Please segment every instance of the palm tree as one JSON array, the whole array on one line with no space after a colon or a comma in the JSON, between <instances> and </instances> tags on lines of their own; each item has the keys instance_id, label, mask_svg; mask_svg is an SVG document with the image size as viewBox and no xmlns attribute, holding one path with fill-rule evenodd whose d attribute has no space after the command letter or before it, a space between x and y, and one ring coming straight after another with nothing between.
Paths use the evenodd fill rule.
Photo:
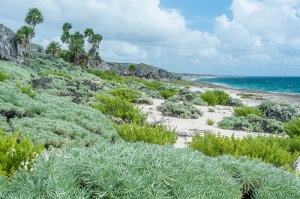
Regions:
<instances>
[{"instance_id":1,"label":"palm tree","mask_svg":"<svg viewBox=\"0 0 300 199\"><path fill-rule=\"evenodd\" d=\"M87 28L84 32L84 37L88 37L89 49L90 51L90 45L91 41L90 43L91 39L91 38L94 34L93 30L89 28Z\"/></svg>"},{"instance_id":2,"label":"palm tree","mask_svg":"<svg viewBox=\"0 0 300 199\"><path fill-rule=\"evenodd\" d=\"M46 53L50 55L51 57L55 57L57 56L61 49L61 45L57 42L52 41L47 47L46 49Z\"/></svg>"},{"instance_id":3,"label":"palm tree","mask_svg":"<svg viewBox=\"0 0 300 199\"><path fill-rule=\"evenodd\" d=\"M62 36L61 37L61 41L64 43L69 44L70 40L70 33L68 31L64 31Z\"/></svg>"},{"instance_id":4,"label":"palm tree","mask_svg":"<svg viewBox=\"0 0 300 199\"><path fill-rule=\"evenodd\" d=\"M69 31L72 27L71 23L66 22L65 24L64 22L62 29L63 27L63 31Z\"/></svg>"},{"instance_id":5,"label":"palm tree","mask_svg":"<svg viewBox=\"0 0 300 199\"><path fill-rule=\"evenodd\" d=\"M91 38L91 43L92 43L94 48L99 49L99 45L103 38L102 37L100 34L94 34Z\"/></svg>"},{"instance_id":6,"label":"palm tree","mask_svg":"<svg viewBox=\"0 0 300 199\"><path fill-rule=\"evenodd\" d=\"M32 28L34 32L34 29L37 24L42 23L44 18L43 17L42 13L36 8L30 8L28 13L27 14L25 18L25 22L30 26L32 27ZM30 51L31 53L31 44L32 36L29 41Z\"/></svg>"},{"instance_id":7,"label":"palm tree","mask_svg":"<svg viewBox=\"0 0 300 199\"><path fill-rule=\"evenodd\" d=\"M23 26L17 31L15 36L19 44L23 46L24 48L25 53L24 54L24 61L26 61L26 58L27 48L30 42L30 40L35 34L33 28L32 28L28 26Z\"/></svg>"}]
</instances>

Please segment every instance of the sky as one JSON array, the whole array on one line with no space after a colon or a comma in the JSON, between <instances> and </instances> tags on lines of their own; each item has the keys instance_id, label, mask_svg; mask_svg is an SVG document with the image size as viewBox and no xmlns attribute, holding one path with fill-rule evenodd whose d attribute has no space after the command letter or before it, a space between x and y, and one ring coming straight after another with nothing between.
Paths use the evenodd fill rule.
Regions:
<instances>
[{"instance_id":1,"label":"sky","mask_svg":"<svg viewBox=\"0 0 300 199\"><path fill-rule=\"evenodd\" d=\"M100 45L100 57L107 62L146 63L173 72L200 74L256 76L300 76L300 0L154 0L21 0L1 0L0 15L0 23L15 31L25 24L24 20L29 8L37 7L44 15L44 22L36 26L36 36L32 41L45 47L52 41L60 42L63 23L67 22L71 23L73 27L70 32L83 31L87 28L91 28L104 37Z\"/></svg>"}]
</instances>

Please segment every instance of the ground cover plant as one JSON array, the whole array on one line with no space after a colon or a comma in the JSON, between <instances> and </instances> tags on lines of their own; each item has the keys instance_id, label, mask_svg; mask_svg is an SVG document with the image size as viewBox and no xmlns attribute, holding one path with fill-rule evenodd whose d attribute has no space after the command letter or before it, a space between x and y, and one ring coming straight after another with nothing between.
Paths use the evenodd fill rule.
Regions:
<instances>
[{"instance_id":1,"label":"ground cover plant","mask_svg":"<svg viewBox=\"0 0 300 199\"><path fill-rule=\"evenodd\" d=\"M183 118L188 119L196 119L203 115L203 112L199 109L193 106L193 104L187 102L183 103L174 102L166 100L166 101L157 107L157 110L161 111L163 115L168 116Z\"/></svg>"},{"instance_id":2,"label":"ground cover plant","mask_svg":"<svg viewBox=\"0 0 300 199\"><path fill-rule=\"evenodd\" d=\"M234 111L233 115L237 117L242 116L246 117L251 114L258 115L256 116L262 117L262 111L259 109L255 107L249 107L245 106L243 107L234 107L233 111L234 109Z\"/></svg>"},{"instance_id":3,"label":"ground cover plant","mask_svg":"<svg viewBox=\"0 0 300 199\"><path fill-rule=\"evenodd\" d=\"M292 138L296 136L300 136L300 118L295 118L290 122L286 123L284 127L284 132Z\"/></svg>"}]
</instances>

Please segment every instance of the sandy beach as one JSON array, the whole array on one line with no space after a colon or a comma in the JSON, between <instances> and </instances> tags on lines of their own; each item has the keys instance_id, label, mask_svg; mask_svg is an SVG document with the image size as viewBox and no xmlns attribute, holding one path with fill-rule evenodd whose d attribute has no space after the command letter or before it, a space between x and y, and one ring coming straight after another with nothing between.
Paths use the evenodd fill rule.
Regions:
<instances>
[{"instance_id":1,"label":"sandy beach","mask_svg":"<svg viewBox=\"0 0 300 199\"><path fill-rule=\"evenodd\" d=\"M175 128L177 133L179 136L177 142L173 145L178 148L186 147L185 142L190 141L195 134L203 135L204 131L208 131L216 134L220 133L220 135L225 136L230 136L234 133L235 136L241 138L245 136L250 135L255 136L260 134L267 135L271 134L263 133L251 132L231 130L227 130L219 128L217 123L223 119L223 117L230 116L233 114L233 107L227 106L194 106L203 111L203 116L201 116L197 119L184 119L172 117L164 116L157 110L157 106L158 106L165 101L162 99L153 99L153 105L141 105L140 108L144 111L142 112L148 113L148 122L152 123L155 122L160 122L166 125L171 128ZM250 106L256 106L265 100L270 100L279 104L289 104L298 108L300 112L300 95L293 95L281 93L272 93L229 88L224 86L218 86L213 84L205 83L196 83L200 86L191 86L189 89L192 91L199 91L204 92L208 90L218 89L223 90L231 96L229 97L241 99L245 105ZM215 124L211 126L205 123L208 118L214 120ZM246 98L242 98L243 94L250 94L250 96ZM214 112L209 112L208 109L214 109Z\"/></svg>"}]
</instances>

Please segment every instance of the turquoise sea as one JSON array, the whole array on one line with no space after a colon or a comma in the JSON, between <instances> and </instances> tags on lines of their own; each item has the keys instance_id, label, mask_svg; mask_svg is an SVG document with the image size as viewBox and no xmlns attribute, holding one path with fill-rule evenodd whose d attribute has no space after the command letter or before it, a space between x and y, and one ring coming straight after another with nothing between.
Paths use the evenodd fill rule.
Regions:
<instances>
[{"instance_id":1,"label":"turquoise sea","mask_svg":"<svg viewBox=\"0 0 300 199\"><path fill-rule=\"evenodd\" d=\"M260 76L256 77L252 76L212 76L210 77L202 78L195 80L198 82L203 82L221 85L240 89L253 90L270 92L285 93L300 95L300 77L264 77Z\"/></svg>"}]
</instances>

